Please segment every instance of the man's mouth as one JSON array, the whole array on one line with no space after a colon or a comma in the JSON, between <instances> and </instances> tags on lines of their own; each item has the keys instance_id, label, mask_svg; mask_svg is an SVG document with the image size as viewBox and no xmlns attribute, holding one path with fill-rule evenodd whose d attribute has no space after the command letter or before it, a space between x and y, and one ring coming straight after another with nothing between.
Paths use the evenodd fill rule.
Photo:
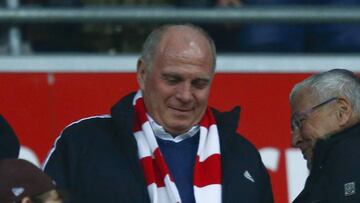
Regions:
<instances>
[{"instance_id":1,"label":"man's mouth","mask_svg":"<svg viewBox=\"0 0 360 203\"><path fill-rule=\"evenodd\" d=\"M192 110L191 108L184 108L170 107L171 109L182 112L188 112Z\"/></svg>"}]
</instances>

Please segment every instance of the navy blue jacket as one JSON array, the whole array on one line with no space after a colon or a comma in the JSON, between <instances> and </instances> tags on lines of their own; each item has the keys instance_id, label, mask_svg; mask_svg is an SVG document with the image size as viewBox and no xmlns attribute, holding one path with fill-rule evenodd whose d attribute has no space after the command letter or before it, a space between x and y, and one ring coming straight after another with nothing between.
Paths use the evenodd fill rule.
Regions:
<instances>
[{"instance_id":1,"label":"navy blue jacket","mask_svg":"<svg viewBox=\"0 0 360 203\"><path fill-rule=\"evenodd\" d=\"M137 154L137 145L132 132L133 120L133 109L132 102L134 94L125 97L113 107L109 116L88 118L72 124L65 129L55 143L54 148L45 166L45 170L57 183L60 189L65 189L70 193L71 203L97 203L101 202L112 203L121 203L125 202L134 203L150 202L142 169ZM235 108L232 112L224 113L214 112L219 130L222 161L222 175L223 181L222 186L223 202L246 203L273 203L273 196L269 177L257 150L250 142L236 133L239 114L239 108ZM247 170L254 182L243 175Z\"/></svg>"},{"instance_id":2,"label":"navy blue jacket","mask_svg":"<svg viewBox=\"0 0 360 203\"><path fill-rule=\"evenodd\" d=\"M14 158L18 158L20 147L19 141L18 140L13 130L7 121L0 115L0 160L3 159Z\"/></svg>"},{"instance_id":3,"label":"navy blue jacket","mask_svg":"<svg viewBox=\"0 0 360 203\"><path fill-rule=\"evenodd\" d=\"M305 187L298 197L294 201L294 203L307 203L311 202L322 203L360 203L360 122L354 126L331 136L327 139L318 141L315 146L314 150L313 163L310 174L306 182Z\"/></svg>"}]
</instances>

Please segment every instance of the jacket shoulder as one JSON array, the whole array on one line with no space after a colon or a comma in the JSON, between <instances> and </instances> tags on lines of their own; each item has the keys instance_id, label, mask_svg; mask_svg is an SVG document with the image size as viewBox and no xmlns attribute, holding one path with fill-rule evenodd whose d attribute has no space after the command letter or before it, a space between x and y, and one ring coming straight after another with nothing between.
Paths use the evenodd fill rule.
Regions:
<instances>
[{"instance_id":1,"label":"jacket shoulder","mask_svg":"<svg viewBox=\"0 0 360 203\"><path fill-rule=\"evenodd\" d=\"M64 128L57 139L55 145L60 139L64 142L73 142L77 144L80 146L85 144L86 140L90 140L95 139L100 136L110 133L114 130L112 130L113 127L111 123L111 118L112 119L110 115L102 115L98 116L94 116L80 119L80 120L73 122Z\"/></svg>"},{"instance_id":2,"label":"jacket shoulder","mask_svg":"<svg viewBox=\"0 0 360 203\"><path fill-rule=\"evenodd\" d=\"M360 179L360 173L357 172L360 170L360 162L358 161L360 158L360 136L352 136L352 137L341 142L338 142L333 148L330 153L329 156L328 164L330 164L333 169L333 172L336 173L347 174L352 176L356 174L359 174L356 176Z\"/></svg>"},{"instance_id":3,"label":"jacket shoulder","mask_svg":"<svg viewBox=\"0 0 360 203\"><path fill-rule=\"evenodd\" d=\"M99 136L104 136L105 132L110 130L111 117L108 115L103 115L99 116L94 116L81 119L72 123L65 127L58 137L56 139L45 161L45 166L51 157L52 156L62 156L70 150L73 157L79 152L84 151L84 149L88 147L90 143L96 142L100 140Z\"/></svg>"},{"instance_id":4,"label":"jacket shoulder","mask_svg":"<svg viewBox=\"0 0 360 203\"><path fill-rule=\"evenodd\" d=\"M110 116L112 115L97 115L99 116L94 116L83 118L74 122L71 123L64 128L63 133L65 132L74 131L90 131L98 128L102 128L108 125L112 117Z\"/></svg>"}]
</instances>

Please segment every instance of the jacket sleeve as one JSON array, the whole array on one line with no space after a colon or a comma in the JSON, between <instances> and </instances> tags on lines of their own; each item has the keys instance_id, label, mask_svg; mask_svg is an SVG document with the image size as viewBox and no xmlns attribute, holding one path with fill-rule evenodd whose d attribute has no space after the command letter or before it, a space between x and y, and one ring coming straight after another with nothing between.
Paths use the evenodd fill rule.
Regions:
<instances>
[{"instance_id":1,"label":"jacket sleeve","mask_svg":"<svg viewBox=\"0 0 360 203\"><path fill-rule=\"evenodd\" d=\"M72 188L74 188L76 172L76 166L79 160L78 161L79 154L79 150L81 150L81 146L72 138L75 137L74 132L71 128L66 128L57 139L50 152L46 161L44 165L44 171L53 178L58 188L67 192L71 192Z\"/></svg>"}]
</instances>

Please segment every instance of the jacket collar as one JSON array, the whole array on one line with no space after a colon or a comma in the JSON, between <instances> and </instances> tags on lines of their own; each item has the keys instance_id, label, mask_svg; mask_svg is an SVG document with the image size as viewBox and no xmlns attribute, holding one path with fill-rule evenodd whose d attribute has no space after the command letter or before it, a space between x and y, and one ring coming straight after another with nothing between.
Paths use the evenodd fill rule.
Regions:
<instances>
[{"instance_id":1,"label":"jacket collar","mask_svg":"<svg viewBox=\"0 0 360 203\"><path fill-rule=\"evenodd\" d=\"M236 131L238 124L240 112L240 107L236 107L228 112L221 113L214 109L213 110L214 115L216 120L219 132L220 146L221 151L222 177L222 192L223 202L233 201L233 198L239 196L233 188L239 187L238 181L234 181L234 174L240 174L234 166L234 160L238 159L237 147L239 146L233 144L235 143L233 139L237 137Z\"/></svg>"},{"instance_id":2,"label":"jacket collar","mask_svg":"<svg viewBox=\"0 0 360 203\"><path fill-rule=\"evenodd\" d=\"M144 176L137 154L138 153L136 140L133 136L132 128L134 119L133 107L132 102L135 94L134 92L129 94L124 97L111 108L111 113L114 127L116 131L116 141L118 142L119 148L127 157L131 167L132 171L138 180L141 184L146 185Z\"/></svg>"},{"instance_id":3,"label":"jacket collar","mask_svg":"<svg viewBox=\"0 0 360 203\"><path fill-rule=\"evenodd\" d=\"M315 145L314 150L314 154L313 158L314 158L313 166L311 170L318 170L322 168L324 164L326 164L327 157L330 151L333 147L339 143L351 138L355 136L360 136L360 122L358 122L358 123L352 126L332 135L325 139L318 140Z\"/></svg>"}]
</instances>

